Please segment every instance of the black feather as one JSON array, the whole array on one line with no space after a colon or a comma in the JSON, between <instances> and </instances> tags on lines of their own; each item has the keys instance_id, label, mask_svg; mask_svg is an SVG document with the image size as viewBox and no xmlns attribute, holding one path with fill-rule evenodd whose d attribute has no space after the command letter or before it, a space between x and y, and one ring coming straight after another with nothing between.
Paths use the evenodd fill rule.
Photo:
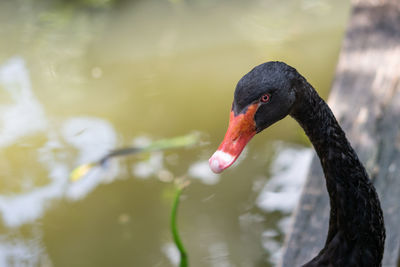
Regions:
<instances>
[{"instance_id":1,"label":"black feather","mask_svg":"<svg viewBox=\"0 0 400 267\"><path fill-rule=\"evenodd\" d=\"M331 207L329 229L325 246L316 257L303 266L351 266L372 267L381 266L384 248L385 232L382 210L377 194L362 164L351 146L329 107L308 82L293 68L282 62L268 62L254 68L239 81L236 89L233 109L236 115L244 110L264 93L271 94L270 102L260 106L255 116L256 127L259 132L288 115L292 116L302 127L312 143L319 157L324 171Z\"/></svg>"}]
</instances>

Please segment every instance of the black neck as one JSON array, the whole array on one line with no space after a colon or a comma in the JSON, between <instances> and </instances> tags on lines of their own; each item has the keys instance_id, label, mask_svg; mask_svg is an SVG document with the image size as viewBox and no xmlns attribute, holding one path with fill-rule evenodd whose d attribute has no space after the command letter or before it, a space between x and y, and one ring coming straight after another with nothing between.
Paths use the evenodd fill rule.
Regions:
<instances>
[{"instance_id":1,"label":"black neck","mask_svg":"<svg viewBox=\"0 0 400 267\"><path fill-rule=\"evenodd\" d=\"M327 104L321 99L317 93L307 81L301 79L300 84L296 90L296 96L297 100L291 112L291 116L296 119L302 127L312 143L320 159L326 179L327 190L329 194L331 207L329 231L325 247L319 256L328 250L330 246L348 246L349 250L334 253L351 253L352 246L358 246L365 250L372 250L375 257L380 262L382 257L385 234L384 229L382 212L378 198L374 188L369 179L365 169L347 140L344 133ZM347 244L339 244L343 241ZM380 266L379 265L367 265L369 266ZM339 237L340 242L336 241Z\"/></svg>"}]
</instances>

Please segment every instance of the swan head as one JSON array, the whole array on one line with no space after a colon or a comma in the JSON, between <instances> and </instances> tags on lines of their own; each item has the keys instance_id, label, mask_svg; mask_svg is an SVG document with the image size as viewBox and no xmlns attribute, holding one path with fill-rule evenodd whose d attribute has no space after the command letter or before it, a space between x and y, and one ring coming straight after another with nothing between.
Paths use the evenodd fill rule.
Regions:
<instances>
[{"instance_id":1,"label":"swan head","mask_svg":"<svg viewBox=\"0 0 400 267\"><path fill-rule=\"evenodd\" d=\"M289 114L296 101L296 93L295 88L298 81L299 75L295 69L282 62L267 62L254 68L240 79L236 87L228 128L224 139L218 149L209 160L210 167L213 172L219 173L233 164L249 141L251 140L253 136L278 121L282 119Z\"/></svg>"}]
</instances>

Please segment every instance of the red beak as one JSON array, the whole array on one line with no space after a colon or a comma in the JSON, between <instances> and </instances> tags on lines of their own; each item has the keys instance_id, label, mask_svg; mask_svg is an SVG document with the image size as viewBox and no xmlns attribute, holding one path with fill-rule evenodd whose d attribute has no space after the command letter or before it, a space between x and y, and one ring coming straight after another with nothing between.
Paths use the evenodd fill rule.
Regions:
<instances>
[{"instance_id":1,"label":"red beak","mask_svg":"<svg viewBox=\"0 0 400 267\"><path fill-rule=\"evenodd\" d=\"M229 125L225 137L223 141L216 152L212 156L209 160L209 164L211 169L214 173L221 173L225 169L232 165L240 155L246 145L256 133L256 127L254 119L255 112L257 111L259 104L255 103L248 107L245 113L241 113L235 116L233 111L231 111Z\"/></svg>"}]
</instances>

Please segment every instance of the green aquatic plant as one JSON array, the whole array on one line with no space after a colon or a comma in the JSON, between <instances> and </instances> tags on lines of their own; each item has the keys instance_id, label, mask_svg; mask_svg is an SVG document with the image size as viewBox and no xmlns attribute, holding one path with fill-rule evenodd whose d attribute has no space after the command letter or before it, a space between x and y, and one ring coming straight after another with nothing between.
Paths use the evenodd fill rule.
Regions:
<instances>
[{"instance_id":1,"label":"green aquatic plant","mask_svg":"<svg viewBox=\"0 0 400 267\"><path fill-rule=\"evenodd\" d=\"M177 223L177 214L180 201L181 194L184 189L189 185L188 181L178 181L177 184L175 195L171 212L171 230L174 242L179 252L180 256L180 262L179 266L181 267L185 267L189 266L188 263L188 255L179 235Z\"/></svg>"},{"instance_id":2,"label":"green aquatic plant","mask_svg":"<svg viewBox=\"0 0 400 267\"><path fill-rule=\"evenodd\" d=\"M81 165L74 169L70 174L70 180L74 182L79 180L91 171L95 167L101 167L105 166L108 160L114 157L149 152L192 146L200 143L200 135L196 133L186 135L167 139L158 140L153 142L146 146L140 147L133 147L123 148L112 151L104 156L98 161ZM188 261L188 255L182 242L179 235L177 223L177 215L182 191L187 187L189 183L187 180L178 178L179 179L175 179L176 191L175 191L173 203L171 211L171 231L174 242L180 254L180 267L185 267L189 266Z\"/></svg>"},{"instance_id":3,"label":"green aquatic plant","mask_svg":"<svg viewBox=\"0 0 400 267\"><path fill-rule=\"evenodd\" d=\"M112 157L131 155L148 152L172 149L192 146L200 142L200 136L197 132L185 135L166 139L157 140L153 142L146 146L140 147L130 147L118 149L112 151L105 155L100 159L98 161L84 164L77 167L70 173L70 181L74 182L79 180L90 172L93 168L98 166L102 167L106 166L106 164Z\"/></svg>"}]
</instances>

